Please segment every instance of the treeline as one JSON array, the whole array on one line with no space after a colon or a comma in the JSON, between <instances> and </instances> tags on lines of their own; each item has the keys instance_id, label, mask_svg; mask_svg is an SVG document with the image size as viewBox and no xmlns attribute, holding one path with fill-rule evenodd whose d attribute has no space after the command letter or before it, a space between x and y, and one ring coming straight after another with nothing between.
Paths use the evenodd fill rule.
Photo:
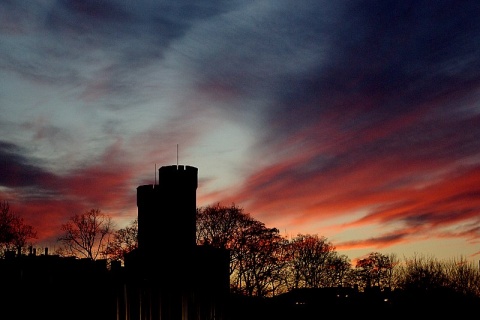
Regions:
<instances>
[{"instance_id":1,"label":"treeline","mask_svg":"<svg viewBox=\"0 0 480 320\"><path fill-rule=\"evenodd\" d=\"M231 292L252 297L273 297L296 289L309 288L356 287L360 292L374 287L381 291L401 290L420 295L427 292L447 292L471 298L480 299L480 272L479 267L463 258L441 261L433 257L418 255L401 259L394 254L387 255L376 252L352 262L347 256L339 254L334 246L327 238L313 234L300 234L290 239L282 236L277 228L269 228L263 223L255 219L234 204L227 206L218 204L197 208L197 244L230 250L230 278ZM73 216L61 226L62 232L54 253L63 256L74 256L80 258L115 260L123 262L125 255L137 247L138 222L135 218L126 228L117 229L110 218L97 209L93 209ZM25 252L27 244L33 245L31 241L36 238L36 232L12 211L7 202L0 202L0 247L3 253L9 250Z\"/></svg>"}]
</instances>

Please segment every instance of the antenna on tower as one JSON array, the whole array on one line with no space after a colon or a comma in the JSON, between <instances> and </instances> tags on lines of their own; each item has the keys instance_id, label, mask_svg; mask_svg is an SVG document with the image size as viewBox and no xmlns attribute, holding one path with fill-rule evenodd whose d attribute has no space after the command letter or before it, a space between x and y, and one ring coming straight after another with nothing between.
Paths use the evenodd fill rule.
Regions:
<instances>
[{"instance_id":1,"label":"antenna on tower","mask_svg":"<svg viewBox=\"0 0 480 320\"><path fill-rule=\"evenodd\" d=\"M156 163L155 164L155 171L154 169L155 173L154 171L155 175L155 186L157 183L157 176Z\"/></svg>"},{"instance_id":2,"label":"antenna on tower","mask_svg":"<svg viewBox=\"0 0 480 320\"><path fill-rule=\"evenodd\" d=\"M177 169L178 167L178 143L176 146L177 150L176 154L177 162Z\"/></svg>"}]
</instances>

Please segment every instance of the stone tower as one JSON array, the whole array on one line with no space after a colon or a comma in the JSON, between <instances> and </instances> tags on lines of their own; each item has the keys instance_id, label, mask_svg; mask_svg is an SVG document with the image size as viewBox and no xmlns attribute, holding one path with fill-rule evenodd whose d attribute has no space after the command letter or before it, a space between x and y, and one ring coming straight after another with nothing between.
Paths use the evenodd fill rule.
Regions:
<instances>
[{"instance_id":1,"label":"stone tower","mask_svg":"<svg viewBox=\"0 0 480 320\"><path fill-rule=\"evenodd\" d=\"M158 184L152 185L144 185L137 187L138 227L138 248L146 255L156 255L160 252L164 255L176 254L176 256L190 253L196 245L196 195L198 172L197 167L178 165L171 165L158 168Z\"/></svg>"}]
</instances>

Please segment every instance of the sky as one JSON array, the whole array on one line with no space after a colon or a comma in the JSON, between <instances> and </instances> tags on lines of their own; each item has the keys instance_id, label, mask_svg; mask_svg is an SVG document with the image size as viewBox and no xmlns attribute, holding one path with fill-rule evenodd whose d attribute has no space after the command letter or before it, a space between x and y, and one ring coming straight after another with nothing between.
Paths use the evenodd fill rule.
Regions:
<instances>
[{"instance_id":1,"label":"sky","mask_svg":"<svg viewBox=\"0 0 480 320\"><path fill-rule=\"evenodd\" d=\"M480 18L480 1L424 1L218 0L206 1L102 0L4 0L0 2L0 198L38 232L34 244L54 247L62 226L71 216L96 208L110 216L119 229L137 218L136 187L154 183L159 166L181 164L198 167L197 207L234 204L288 239L304 233L326 237L338 251L353 260L375 251L407 258L419 255L443 259L480 260Z\"/></svg>"}]
</instances>

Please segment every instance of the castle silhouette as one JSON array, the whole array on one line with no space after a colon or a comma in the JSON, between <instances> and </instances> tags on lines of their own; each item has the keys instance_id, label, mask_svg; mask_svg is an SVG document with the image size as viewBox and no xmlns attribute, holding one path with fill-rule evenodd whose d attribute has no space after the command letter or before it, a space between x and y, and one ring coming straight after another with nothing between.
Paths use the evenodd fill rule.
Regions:
<instances>
[{"instance_id":1,"label":"castle silhouette","mask_svg":"<svg viewBox=\"0 0 480 320\"><path fill-rule=\"evenodd\" d=\"M171 165L158 168L158 184L137 186L138 225L138 247L126 256L123 267L117 260L108 267L106 260L79 259L48 254L48 249L40 255L30 248L30 254L24 256L18 252L7 252L5 258L0 261L0 319L34 319L145 320L149 319L180 320L226 319L226 299L229 293L229 251L196 244L196 191L198 183L198 168L190 166Z\"/></svg>"}]
</instances>

